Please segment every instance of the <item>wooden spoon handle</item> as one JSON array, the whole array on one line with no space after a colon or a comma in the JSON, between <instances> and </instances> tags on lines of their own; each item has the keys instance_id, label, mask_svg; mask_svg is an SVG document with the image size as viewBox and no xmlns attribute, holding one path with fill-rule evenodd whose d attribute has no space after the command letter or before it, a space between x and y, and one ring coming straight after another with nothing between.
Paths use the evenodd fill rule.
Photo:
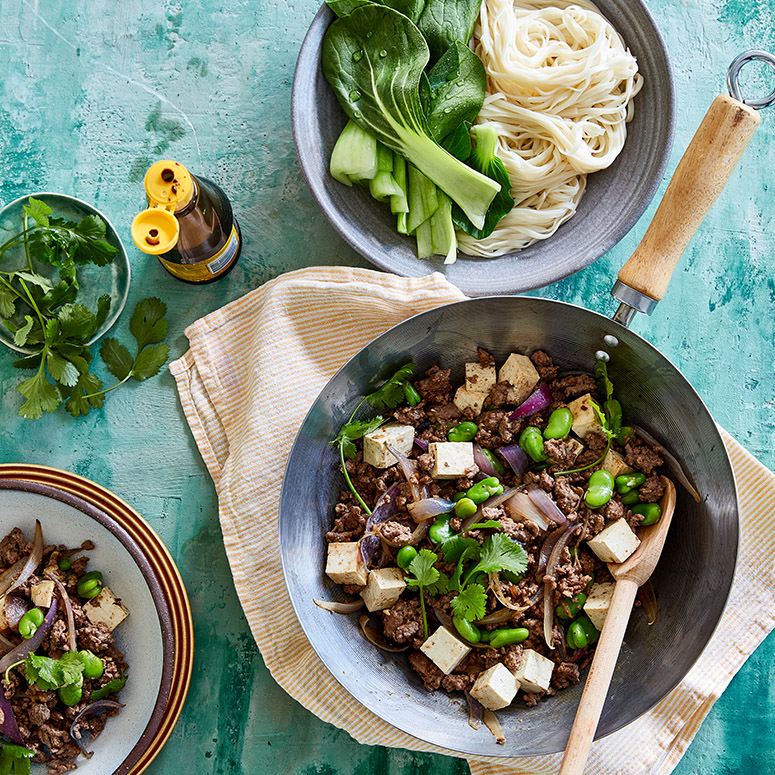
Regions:
<instances>
[{"instance_id":1,"label":"wooden spoon handle","mask_svg":"<svg viewBox=\"0 0 775 775\"><path fill-rule=\"evenodd\" d=\"M657 301L663 298L677 263L692 238L726 184L760 122L760 117L755 110L726 95L719 95L715 99L679 163L655 216L638 247L619 273L618 278L621 282Z\"/></svg>"},{"instance_id":2,"label":"wooden spoon handle","mask_svg":"<svg viewBox=\"0 0 775 775\"><path fill-rule=\"evenodd\" d=\"M628 579L622 579L617 582L605 622L595 653L568 742L559 775L579 775L583 773L594 737L624 636L639 585Z\"/></svg>"}]
</instances>

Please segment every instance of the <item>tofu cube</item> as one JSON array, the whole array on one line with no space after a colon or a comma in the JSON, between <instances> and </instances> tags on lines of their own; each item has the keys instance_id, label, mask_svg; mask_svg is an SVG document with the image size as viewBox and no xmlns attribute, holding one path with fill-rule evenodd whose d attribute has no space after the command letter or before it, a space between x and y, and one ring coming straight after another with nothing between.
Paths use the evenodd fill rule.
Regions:
<instances>
[{"instance_id":1,"label":"tofu cube","mask_svg":"<svg viewBox=\"0 0 775 775\"><path fill-rule=\"evenodd\" d=\"M615 586L613 583L599 583L593 585L585 603L583 609L597 630L602 631L613 594Z\"/></svg>"},{"instance_id":2,"label":"tofu cube","mask_svg":"<svg viewBox=\"0 0 775 775\"><path fill-rule=\"evenodd\" d=\"M510 387L507 393L507 403L519 405L534 391L540 379L538 372L530 359L523 355L512 353L500 369L498 377L499 382L508 382Z\"/></svg>"},{"instance_id":3,"label":"tofu cube","mask_svg":"<svg viewBox=\"0 0 775 775\"><path fill-rule=\"evenodd\" d=\"M519 685L514 675L501 663L497 663L490 668L479 674L471 690L470 694L486 708L493 710L501 709L509 705L518 691Z\"/></svg>"},{"instance_id":4,"label":"tofu cube","mask_svg":"<svg viewBox=\"0 0 775 775\"><path fill-rule=\"evenodd\" d=\"M31 598L34 606L46 608L50 607L54 592L55 586L54 581L46 579L36 582L31 589Z\"/></svg>"},{"instance_id":5,"label":"tofu cube","mask_svg":"<svg viewBox=\"0 0 775 775\"><path fill-rule=\"evenodd\" d=\"M519 667L514 675L522 690L531 693L548 691L555 663L532 649L524 649Z\"/></svg>"},{"instance_id":6,"label":"tofu cube","mask_svg":"<svg viewBox=\"0 0 775 775\"><path fill-rule=\"evenodd\" d=\"M450 674L470 652L471 648L458 639L448 628L441 626L421 645L420 650L445 674Z\"/></svg>"},{"instance_id":7,"label":"tofu cube","mask_svg":"<svg viewBox=\"0 0 775 775\"><path fill-rule=\"evenodd\" d=\"M610 473L615 478L621 475L634 472L634 469L628 466L621 454L610 448L602 462L601 467Z\"/></svg>"},{"instance_id":8,"label":"tofu cube","mask_svg":"<svg viewBox=\"0 0 775 775\"><path fill-rule=\"evenodd\" d=\"M90 600L83 605L84 612L89 620L94 624L104 624L110 632L115 629L129 614L128 610L106 585L97 597Z\"/></svg>"},{"instance_id":9,"label":"tofu cube","mask_svg":"<svg viewBox=\"0 0 775 775\"><path fill-rule=\"evenodd\" d=\"M389 608L397 602L406 586L403 572L398 567L375 569L369 572L367 586L360 594L370 612L380 611Z\"/></svg>"},{"instance_id":10,"label":"tofu cube","mask_svg":"<svg viewBox=\"0 0 775 775\"><path fill-rule=\"evenodd\" d=\"M437 479L456 479L465 475L467 470L474 466L473 442L431 442L427 451L434 457L434 463L430 473L431 477Z\"/></svg>"},{"instance_id":11,"label":"tofu cube","mask_svg":"<svg viewBox=\"0 0 775 775\"><path fill-rule=\"evenodd\" d=\"M590 394L586 394L570 402L567 406L571 411L573 416L572 431L582 439L590 432L604 433L603 428L592 406L593 399Z\"/></svg>"},{"instance_id":12,"label":"tofu cube","mask_svg":"<svg viewBox=\"0 0 775 775\"><path fill-rule=\"evenodd\" d=\"M621 563L631 556L641 542L636 535L630 528L625 519L621 518L605 527L603 531L587 542L588 547L594 552L599 559L605 562Z\"/></svg>"},{"instance_id":13,"label":"tofu cube","mask_svg":"<svg viewBox=\"0 0 775 775\"><path fill-rule=\"evenodd\" d=\"M485 402L488 396L488 392L481 392L469 390L466 386L462 386L455 392L454 402L455 406L462 412L469 408L473 410L475 416L481 413Z\"/></svg>"},{"instance_id":14,"label":"tofu cube","mask_svg":"<svg viewBox=\"0 0 775 775\"><path fill-rule=\"evenodd\" d=\"M466 363L465 368L466 380L465 387L468 391L475 392L481 392L488 394L496 382L496 371L495 366L483 366L478 363Z\"/></svg>"},{"instance_id":15,"label":"tofu cube","mask_svg":"<svg viewBox=\"0 0 775 775\"><path fill-rule=\"evenodd\" d=\"M414 427L407 425L402 425L398 423L391 423L363 436L363 458L365 462L377 468L387 468L397 464L397 459L388 449L388 444L404 455L408 456L412 449L414 438Z\"/></svg>"},{"instance_id":16,"label":"tofu cube","mask_svg":"<svg viewBox=\"0 0 775 775\"><path fill-rule=\"evenodd\" d=\"M363 561L359 544L354 542L329 543L326 567L325 571L329 578L336 583L343 584L366 585L368 572Z\"/></svg>"}]
</instances>

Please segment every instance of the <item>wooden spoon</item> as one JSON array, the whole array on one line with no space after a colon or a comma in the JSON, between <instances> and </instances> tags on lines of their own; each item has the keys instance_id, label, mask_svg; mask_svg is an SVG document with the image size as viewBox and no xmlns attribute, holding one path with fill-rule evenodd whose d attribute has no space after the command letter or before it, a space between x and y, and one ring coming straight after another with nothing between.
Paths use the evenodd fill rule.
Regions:
<instances>
[{"instance_id":1,"label":"wooden spoon","mask_svg":"<svg viewBox=\"0 0 775 775\"><path fill-rule=\"evenodd\" d=\"M649 579L660 557L675 508L676 491L672 482L664 477L660 478L667 488L660 502L662 516L657 524L643 528L639 531L640 545L630 558L621 564L609 563L608 568L616 583L613 595L569 738L559 775L579 775L583 773L598 724L638 588Z\"/></svg>"}]
</instances>

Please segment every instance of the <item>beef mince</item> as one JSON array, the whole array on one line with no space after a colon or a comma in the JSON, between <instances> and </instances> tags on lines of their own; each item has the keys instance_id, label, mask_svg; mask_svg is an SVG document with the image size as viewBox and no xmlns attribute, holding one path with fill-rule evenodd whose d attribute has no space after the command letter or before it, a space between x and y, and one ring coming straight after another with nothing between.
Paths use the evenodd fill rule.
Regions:
<instances>
[{"instance_id":1,"label":"beef mince","mask_svg":"<svg viewBox=\"0 0 775 775\"><path fill-rule=\"evenodd\" d=\"M519 668L525 649L532 649L555 663L550 686L546 692L519 692L520 700L530 706L579 681L581 669L591 660L593 649L577 655L562 643L563 635L559 617L552 631L553 649L544 640L542 593L550 593L552 606L565 604L596 582L611 581L606 565L582 544L615 520L624 519L634 530L642 519L623 504L617 492L603 508L589 509L583 501L588 480L610 443L604 434L589 432L582 440L584 448L580 455L570 438L547 440L544 449L549 459L544 467L536 466L519 478L500 457L506 471L499 476L504 487L539 487L552 498L570 523L579 525L569 548L564 549L550 576L543 577L547 554L541 554L548 535L561 528L552 524L547 531L508 506L481 506L476 521L492 521L499 526L469 530L466 535L481 544L497 531L523 546L529 563L523 578L501 574L499 595L516 609L498 622L479 626L485 635L499 628L525 627L530 635L522 644L499 648L475 647L447 676L419 649L425 641L423 613L416 590L406 589L395 603L372 618L390 642L408 649L408 661L428 691L469 692L479 674L500 662L513 672ZM497 382L491 389L478 416L471 407L462 412L452 403L455 389L450 379L451 371L434 366L414 383L423 400L418 405L392 410L393 420L415 427L415 438L430 442L447 440L447 431L463 418L478 425L474 442L493 452L516 442L527 424L544 429L553 410L588 392L600 403L594 378L585 374L563 375L547 353L537 350L530 357L541 379L549 384L554 400L551 406L524 419L508 420L514 406L507 403L508 382ZM613 444L628 465L648 475L638 494L642 502L657 502L665 490L658 474L663 461L660 448L653 448L636 436L623 448ZM402 483L396 514L379 528L383 541L373 567L395 566L397 548L409 542L416 524L405 509L412 496L411 487ZM434 457L415 445L409 456L417 463L416 484L425 488L426 496L450 499L484 477L476 465L454 480L431 479ZM404 481L399 465L379 470L364 463L360 453L345 464L356 488L371 508L391 484ZM327 542L353 542L363 536L368 515L346 490L335 508L332 528L326 535ZM430 594L425 590L425 614L429 634L443 625L450 627L457 590ZM416 547L437 552L436 569L448 578L459 575L456 558L447 563L439 546L424 537ZM45 724L50 702L38 699L35 717ZM502 602L488 592L485 612L503 609ZM480 348L476 356L481 367L495 364L491 355ZM465 520L453 514L448 525L458 534ZM13 556L21 536L7 538L6 550ZM346 585L344 590L359 591L361 587Z\"/></svg>"}]
</instances>

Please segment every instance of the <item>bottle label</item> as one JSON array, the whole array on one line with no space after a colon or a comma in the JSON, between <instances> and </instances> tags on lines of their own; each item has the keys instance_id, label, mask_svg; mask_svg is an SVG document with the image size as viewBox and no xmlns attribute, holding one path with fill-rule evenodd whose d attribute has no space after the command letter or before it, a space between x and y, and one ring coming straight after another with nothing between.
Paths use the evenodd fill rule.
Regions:
<instances>
[{"instance_id":1,"label":"bottle label","mask_svg":"<svg viewBox=\"0 0 775 775\"><path fill-rule=\"evenodd\" d=\"M211 280L225 274L235 261L240 247L240 239L235 223L228 240L218 253L206 260L195 264L187 265L171 262L160 256L157 256L167 270L177 278L191 282L201 282Z\"/></svg>"}]
</instances>

